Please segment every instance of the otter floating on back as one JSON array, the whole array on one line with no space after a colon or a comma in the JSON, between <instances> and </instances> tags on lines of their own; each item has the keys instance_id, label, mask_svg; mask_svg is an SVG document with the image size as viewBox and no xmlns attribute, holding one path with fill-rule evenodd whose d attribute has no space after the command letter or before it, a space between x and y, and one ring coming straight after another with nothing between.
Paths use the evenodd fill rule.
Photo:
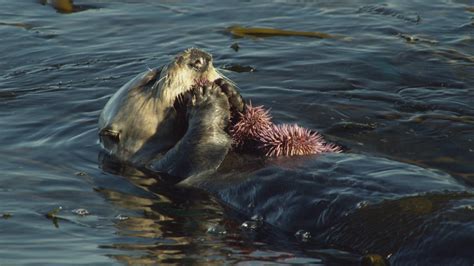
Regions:
<instances>
[{"instance_id":1,"label":"otter floating on back","mask_svg":"<svg viewBox=\"0 0 474 266\"><path fill-rule=\"evenodd\" d=\"M359 154L344 153L318 157L293 157L289 160L272 159L262 161L244 160L239 164L233 150L246 149L245 143L265 145L277 137L272 130L273 125L263 109L245 105L235 87L214 69L211 55L197 49L187 49L163 69L155 68L140 74L125 85L109 100L101 114L99 124L100 141L106 152L120 161L158 173L165 173L177 178L178 186L202 189L215 196L219 202L246 217L260 217L263 223L291 235L301 232L312 236L311 241L321 246L356 252L361 255L374 252L389 258L391 263L405 265L419 263L427 265L472 264L474 260L470 246L474 245L474 230L471 211L462 206L474 205L474 193L448 174L403 163ZM263 129L255 129L249 121L239 124L246 119L267 121ZM448 255L442 251L446 245L456 246Z\"/></svg>"},{"instance_id":2,"label":"otter floating on back","mask_svg":"<svg viewBox=\"0 0 474 266\"><path fill-rule=\"evenodd\" d=\"M229 82L213 67L211 55L198 49L191 48L178 55L171 63L162 69L151 69L139 75L125 85L109 100L101 114L99 122L100 141L105 149L119 160L126 161L138 166L144 166L154 171L162 172L182 178L203 172L216 170L233 145L245 152L248 146L252 146L254 152L269 156L313 154L324 152L340 152L337 146L325 143L320 135L295 125L273 125L269 116L261 107L246 106L236 88Z\"/></svg>"},{"instance_id":3,"label":"otter floating on back","mask_svg":"<svg viewBox=\"0 0 474 266\"><path fill-rule=\"evenodd\" d=\"M211 55L198 49L188 49L178 56L169 64L161 69L152 69L141 74L123 86L108 102L102 112L99 121L99 133L101 142L105 150L118 159L141 167L183 178L203 172L215 170L220 164L231 147L231 137L225 132L230 116L230 107L228 97L232 97L236 101L237 109L242 112L243 104L239 95L232 90L227 90L228 96L222 92L221 88L230 88L221 81L222 77L213 67ZM206 81L205 85L200 85L202 81ZM220 82L221 86L216 85Z\"/></svg>"}]
</instances>

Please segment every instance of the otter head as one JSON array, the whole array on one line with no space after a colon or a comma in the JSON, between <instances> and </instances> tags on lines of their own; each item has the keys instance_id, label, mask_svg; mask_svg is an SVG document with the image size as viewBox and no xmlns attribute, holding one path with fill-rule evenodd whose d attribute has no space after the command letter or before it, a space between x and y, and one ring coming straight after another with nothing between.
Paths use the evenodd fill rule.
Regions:
<instances>
[{"instance_id":1,"label":"otter head","mask_svg":"<svg viewBox=\"0 0 474 266\"><path fill-rule=\"evenodd\" d=\"M190 48L175 57L175 58L171 63L164 67L161 73L158 86L158 96L164 106L172 106L176 98L180 95L191 90L194 85L203 82L212 82L221 77L215 69L212 62L212 56L208 53L196 48Z\"/></svg>"}]
</instances>

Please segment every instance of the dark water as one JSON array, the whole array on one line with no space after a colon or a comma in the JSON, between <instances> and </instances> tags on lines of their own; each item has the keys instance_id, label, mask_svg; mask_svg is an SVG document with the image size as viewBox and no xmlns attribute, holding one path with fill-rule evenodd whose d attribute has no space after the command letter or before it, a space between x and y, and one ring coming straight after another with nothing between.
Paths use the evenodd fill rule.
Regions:
<instances>
[{"instance_id":1,"label":"dark water","mask_svg":"<svg viewBox=\"0 0 474 266\"><path fill-rule=\"evenodd\" d=\"M411 226L425 224L419 235L438 227L431 255L442 259L423 262L471 265L474 260L468 248L473 246L474 214L471 194L457 195L442 190L471 191L474 184L474 16L471 0L396 1L202 1L189 3L178 1L75 1L84 11L67 14L33 0L10 1L0 0L0 215L0 264L33 264L196 263L207 264L265 262L326 264L355 263L367 247L385 256L398 250L407 257L427 240L415 237L404 242L394 233L409 235ZM350 203L380 202L350 216L358 224L340 228L369 231L368 226L392 228L402 224L407 226L389 231L388 240L382 241L383 231L372 230L371 239L354 240L336 232L328 237L321 232L319 245L309 245L277 230L261 233L249 232L239 226L249 217L239 216L205 193L160 187L154 178L140 176L126 170L117 175L100 165L98 155L97 119L108 98L124 83L149 66L158 66L168 62L175 54L193 45L213 53L216 66L223 68L236 65L253 67L257 71L240 73L229 71L223 72L238 84L244 97L271 108L277 122L294 122L318 130L349 149L348 154L323 156L297 168L303 175L325 176L324 182L314 188L321 196L339 194ZM344 39L317 39L298 37L234 38L224 30L233 24L307 31L318 31L348 37ZM394 204L403 211L415 209L414 215L394 218ZM274 218L280 226L294 231L293 222ZM366 192L371 183L386 189L380 194ZM47 219L46 214L61 206L56 219ZM72 211L84 207L91 214L83 217ZM231 197L235 191L220 191L222 198ZM342 205L340 211L355 209L354 205ZM235 42L241 47L236 53L230 46ZM271 216L273 210L262 208L261 212ZM433 196L422 194L431 191L442 193ZM275 179L281 178L286 173L280 171ZM431 256L428 248L423 255Z\"/></svg>"}]
</instances>

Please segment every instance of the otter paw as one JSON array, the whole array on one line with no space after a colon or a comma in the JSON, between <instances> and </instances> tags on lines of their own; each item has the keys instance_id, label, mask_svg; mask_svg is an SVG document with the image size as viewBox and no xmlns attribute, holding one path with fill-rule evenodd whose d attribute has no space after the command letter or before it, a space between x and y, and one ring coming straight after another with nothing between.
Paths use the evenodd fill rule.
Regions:
<instances>
[{"instance_id":1,"label":"otter paw","mask_svg":"<svg viewBox=\"0 0 474 266\"><path fill-rule=\"evenodd\" d=\"M227 95L230 106L231 113L233 118L238 117L238 114L243 112L245 107L245 104L242 97L235 87L221 78L214 81L214 83L218 85L221 89L223 93Z\"/></svg>"},{"instance_id":2,"label":"otter paw","mask_svg":"<svg viewBox=\"0 0 474 266\"><path fill-rule=\"evenodd\" d=\"M205 124L211 125L217 125L222 128L226 127L230 118L230 107L228 99L217 84L211 83L195 88L187 101L188 106L187 107L189 118L200 118L195 120Z\"/></svg>"}]
</instances>

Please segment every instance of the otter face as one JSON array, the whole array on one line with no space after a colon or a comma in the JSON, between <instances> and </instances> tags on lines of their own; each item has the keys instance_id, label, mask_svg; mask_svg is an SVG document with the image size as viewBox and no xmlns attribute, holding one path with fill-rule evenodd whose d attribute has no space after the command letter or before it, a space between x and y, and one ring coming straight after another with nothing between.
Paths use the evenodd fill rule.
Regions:
<instances>
[{"instance_id":1,"label":"otter face","mask_svg":"<svg viewBox=\"0 0 474 266\"><path fill-rule=\"evenodd\" d=\"M201 50L195 48L191 48L176 56L175 59L163 69L159 80L158 89L158 94L164 106L171 106L174 102L177 96L190 90L196 84L205 81L212 82L221 77L214 68L211 55Z\"/></svg>"},{"instance_id":2,"label":"otter face","mask_svg":"<svg viewBox=\"0 0 474 266\"><path fill-rule=\"evenodd\" d=\"M176 63L182 66L186 65L189 68L197 72L203 73L204 72L208 69L209 65L212 67L212 56L209 54L205 52L198 49L192 48L186 50L181 54L176 57Z\"/></svg>"}]
</instances>

